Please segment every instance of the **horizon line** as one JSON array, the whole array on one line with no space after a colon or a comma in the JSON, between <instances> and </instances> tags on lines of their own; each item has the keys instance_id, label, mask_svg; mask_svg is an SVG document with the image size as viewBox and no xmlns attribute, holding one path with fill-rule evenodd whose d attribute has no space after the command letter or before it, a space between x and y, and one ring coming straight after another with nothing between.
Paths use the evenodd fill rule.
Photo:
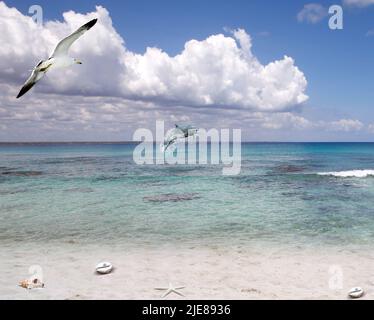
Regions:
<instances>
[{"instance_id":1,"label":"horizon line","mask_svg":"<svg viewBox=\"0 0 374 320\"><path fill-rule=\"evenodd\" d=\"M0 145L13 144L130 144L141 143L145 141L117 140L119 141L0 141ZM265 140L263 141L260 140L256 141L241 141L241 143L374 143L374 141L279 141ZM163 141L156 141L153 143L160 143ZM210 142L212 141L208 141L208 143ZM229 141L230 143L233 141Z\"/></svg>"}]
</instances>

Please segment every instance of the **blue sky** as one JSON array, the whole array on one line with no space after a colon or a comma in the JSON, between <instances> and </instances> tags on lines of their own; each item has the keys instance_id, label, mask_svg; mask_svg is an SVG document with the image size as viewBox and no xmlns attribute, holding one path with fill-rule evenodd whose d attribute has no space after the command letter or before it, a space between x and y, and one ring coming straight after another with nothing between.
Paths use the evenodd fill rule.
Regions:
<instances>
[{"instance_id":1,"label":"blue sky","mask_svg":"<svg viewBox=\"0 0 374 320\"><path fill-rule=\"evenodd\" d=\"M374 30L374 5L363 6L344 6L344 29L332 31L328 27L328 16L317 23L301 22L296 17L305 4L312 3L320 4L326 8L333 4L342 4L341 1L246 1L242 0L224 1L173 1L169 0L151 1L140 0L134 1L66 1L36 1L43 7L45 20L62 20L62 13L71 10L82 13L95 11L95 5L101 5L109 11L115 29L125 41L127 50L143 55L147 47L156 47L173 56L181 52L186 42L192 39L203 40L214 34L225 33L224 28L242 28L252 36L252 52L263 65L281 58L285 55L292 57L295 61L295 65L304 73L308 84L305 92L310 99L301 105L295 112L312 121L337 121L341 119L352 119L359 120L367 126L374 122L373 102L374 98L373 82L374 68L373 54L374 50L374 36L366 35L370 30ZM334 132L328 130L322 134L319 130L308 130L299 133L304 140L350 140L349 132ZM4 2L10 7L15 6L22 14L27 15L29 6L37 3L33 0L9 0ZM355 132L353 140L374 140L374 133L364 129L363 132ZM265 133L261 137L276 141L279 136L287 140L291 139L283 132L274 132L274 135Z\"/></svg>"}]
</instances>

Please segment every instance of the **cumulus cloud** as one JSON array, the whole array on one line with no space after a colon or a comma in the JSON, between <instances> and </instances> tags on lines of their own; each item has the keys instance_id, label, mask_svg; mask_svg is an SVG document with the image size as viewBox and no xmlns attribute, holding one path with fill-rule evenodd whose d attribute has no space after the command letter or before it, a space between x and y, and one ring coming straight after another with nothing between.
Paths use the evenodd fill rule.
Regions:
<instances>
[{"instance_id":1,"label":"cumulus cloud","mask_svg":"<svg viewBox=\"0 0 374 320\"><path fill-rule=\"evenodd\" d=\"M349 119L342 119L338 121L334 121L328 124L328 128L334 131L343 131L347 132L354 131L358 131L362 129L363 129L364 125L361 121L357 120Z\"/></svg>"},{"instance_id":2,"label":"cumulus cloud","mask_svg":"<svg viewBox=\"0 0 374 320\"><path fill-rule=\"evenodd\" d=\"M355 7L366 7L374 4L374 0L343 0L343 4L348 6Z\"/></svg>"},{"instance_id":3,"label":"cumulus cloud","mask_svg":"<svg viewBox=\"0 0 374 320\"><path fill-rule=\"evenodd\" d=\"M257 118L262 128L276 130L287 128L298 129L307 129L313 127L313 123L305 118L301 116L288 112L282 113L275 113L271 114L267 113L256 113L254 114Z\"/></svg>"},{"instance_id":4,"label":"cumulus cloud","mask_svg":"<svg viewBox=\"0 0 374 320\"><path fill-rule=\"evenodd\" d=\"M8 7L4 2L0 2L0 40L2 44L0 48L0 80L20 84L27 75L27 71L41 58L47 58L59 40L90 19L98 17L99 23L72 46L71 55L80 59L84 64L80 67L76 66L60 72L51 72L46 79L42 80L36 90L40 92L70 95L83 95L120 97L131 100L153 101L166 105L182 105L195 107L208 106L215 106L243 108L260 111L281 111L298 105L309 99L305 93L307 81L304 75L298 68L292 58L287 56L265 65L261 64L251 51L252 39L244 30L239 29L229 36L221 34L213 35L204 40L191 40L185 43L184 49L177 56L170 56L160 48L148 47L143 55L127 49L124 41L114 28L108 11L99 5L94 13L82 14L71 11L63 13L64 22L48 21L42 26L37 26L31 18L20 13L17 9ZM14 93L20 88L16 87Z\"/></svg>"},{"instance_id":5,"label":"cumulus cloud","mask_svg":"<svg viewBox=\"0 0 374 320\"><path fill-rule=\"evenodd\" d=\"M317 23L323 19L328 15L328 10L322 5L318 3L308 3L310 4L305 4L303 8L297 15L297 20L300 22L306 22L314 24Z\"/></svg>"},{"instance_id":6,"label":"cumulus cloud","mask_svg":"<svg viewBox=\"0 0 374 320\"><path fill-rule=\"evenodd\" d=\"M253 43L251 36L243 29L232 30L226 34L216 34L201 40L188 40L178 55L171 56L159 48L149 47L141 54L128 50L123 39L114 28L109 13L105 8L98 6L94 12L82 14L71 11L63 13L63 21L48 21L42 26L36 25L31 18L20 13L17 9L8 7L4 2L0 2L0 119L0 140L22 141L26 140L119 140L130 139L134 131L140 127L152 128L155 119L166 120L166 127L172 127L176 122L191 123L208 128L231 127L279 133L282 129L292 130L359 131L364 125L357 120L344 119L333 122L311 121L291 110L309 99L306 95L307 80L292 58L287 56L263 65L252 51ZM99 22L71 47L71 55L83 61L83 65L49 73L29 94L16 101L15 96L31 68L42 58L47 58L59 40L87 21L99 17Z\"/></svg>"},{"instance_id":7,"label":"cumulus cloud","mask_svg":"<svg viewBox=\"0 0 374 320\"><path fill-rule=\"evenodd\" d=\"M327 131L334 131L338 132L342 131L346 132L361 131L365 126L362 122L356 119L342 119L334 121L324 121L322 120L312 121L300 115L288 112L278 113L264 113L258 112L251 115L251 117L247 119L252 123L256 123L263 128L271 130L291 129L302 130L315 129ZM370 125L369 128L370 131Z\"/></svg>"}]
</instances>

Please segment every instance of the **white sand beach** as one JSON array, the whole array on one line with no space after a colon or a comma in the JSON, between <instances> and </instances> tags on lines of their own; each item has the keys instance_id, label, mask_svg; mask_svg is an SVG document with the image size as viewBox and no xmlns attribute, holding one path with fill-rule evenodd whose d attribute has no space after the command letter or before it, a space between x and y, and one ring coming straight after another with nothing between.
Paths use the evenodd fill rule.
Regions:
<instances>
[{"instance_id":1,"label":"white sand beach","mask_svg":"<svg viewBox=\"0 0 374 320\"><path fill-rule=\"evenodd\" d=\"M347 299L347 292L354 286L362 286L366 293L363 299L374 299L374 251L366 251L303 248L293 250L248 248L233 247L229 248L214 248L210 247L129 249L124 246L104 247L84 246L73 243L68 243L58 246L50 244L42 247L33 247L30 243L28 247L8 248L4 245L0 250L0 299L161 299L162 292L155 290L156 287L167 287L170 281L174 286L186 286L180 292L184 294L184 298L173 293L165 299ZM31 265L41 265L43 273L44 289L25 290L17 285L19 281L29 277L28 270ZM96 263L106 259L114 264L115 269L110 275L97 275L94 271Z\"/></svg>"}]
</instances>

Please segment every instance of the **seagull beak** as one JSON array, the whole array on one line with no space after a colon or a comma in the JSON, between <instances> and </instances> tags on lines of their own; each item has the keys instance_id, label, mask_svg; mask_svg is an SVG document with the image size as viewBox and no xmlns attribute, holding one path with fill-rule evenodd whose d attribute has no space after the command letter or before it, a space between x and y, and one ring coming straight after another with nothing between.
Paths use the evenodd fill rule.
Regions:
<instances>
[{"instance_id":1,"label":"seagull beak","mask_svg":"<svg viewBox=\"0 0 374 320\"><path fill-rule=\"evenodd\" d=\"M77 65L78 64L82 64L82 62L78 60L76 60Z\"/></svg>"}]
</instances>

